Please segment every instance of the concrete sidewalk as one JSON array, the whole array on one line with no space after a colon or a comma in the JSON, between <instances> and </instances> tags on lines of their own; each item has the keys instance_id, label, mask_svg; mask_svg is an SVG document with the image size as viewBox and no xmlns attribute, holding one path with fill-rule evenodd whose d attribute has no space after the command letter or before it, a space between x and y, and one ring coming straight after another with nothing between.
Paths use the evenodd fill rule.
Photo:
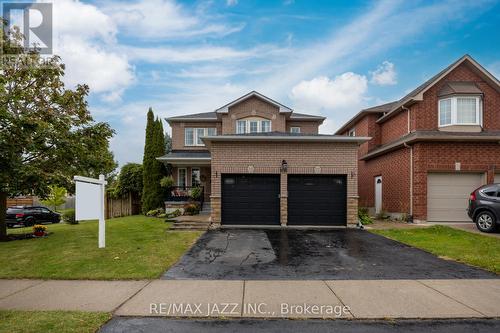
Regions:
<instances>
[{"instance_id":1,"label":"concrete sidewalk","mask_svg":"<svg viewBox=\"0 0 500 333\"><path fill-rule=\"evenodd\" d=\"M457 280L347 280L325 281L271 281L171 280L136 281L52 281L30 280L0 280L0 309L106 311L121 316L213 317L278 318L469 318L500 317L500 279Z\"/></svg>"}]
</instances>

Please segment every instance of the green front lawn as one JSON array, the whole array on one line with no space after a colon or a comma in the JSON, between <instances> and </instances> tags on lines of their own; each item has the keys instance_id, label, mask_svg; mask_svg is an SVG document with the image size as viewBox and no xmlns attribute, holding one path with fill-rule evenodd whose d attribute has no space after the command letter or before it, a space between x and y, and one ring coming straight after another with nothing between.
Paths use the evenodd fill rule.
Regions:
<instances>
[{"instance_id":1,"label":"green front lawn","mask_svg":"<svg viewBox=\"0 0 500 333\"><path fill-rule=\"evenodd\" d=\"M97 235L98 231L98 225L97 221L82 222L77 225L59 224L47 225L48 231L53 233L45 238L12 241L0 243L0 278L80 279L147 279L156 278L179 259L182 255L196 240L200 236L201 232L172 231L166 232L170 225L161 219L147 217L139 215L112 219L106 221L106 249L98 249ZM8 230L13 233L30 232L29 228Z\"/></svg>"},{"instance_id":2,"label":"green front lawn","mask_svg":"<svg viewBox=\"0 0 500 333\"><path fill-rule=\"evenodd\" d=\"M486 269L494 272L500 275L500 239L481 235L459 230L444 226L434 226L426 228L398 229L380 230L371 230L369 231L427 251L444 258L451 259L468 264Z\"/></svg>"},{"instance_id":3,"label":"green front lawn","mask_svg":"<svg viewBox=\"0 0 500 333\"><path fill-rule=\"evenodd\" d=\"M32 333L45 332L63 333L68 332L78 332L82 333L86 332L91 333L95 332L112 317L107 313L80 312L60 311L0 311L0 332Z\"/></svg>"}]
</instances>

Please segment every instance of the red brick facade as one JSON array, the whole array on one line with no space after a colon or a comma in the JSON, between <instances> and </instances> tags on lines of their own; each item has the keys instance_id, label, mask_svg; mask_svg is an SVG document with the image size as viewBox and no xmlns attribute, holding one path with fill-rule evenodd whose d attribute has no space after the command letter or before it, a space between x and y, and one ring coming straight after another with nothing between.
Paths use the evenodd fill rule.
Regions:
<instances>
[{"instance_id":1,"label":"red brick facade","mask_svg":"<svg viewBox=\"0 0 500 333\"><path fill-rule=\"evenodd\" d=\"M382 194L382 209L389 213L412 213L416 220L427 220L427 177L429 172L467 172L484 173L486 181L491 184L494 180L494 174L500 171L500 139L480 142L463 140L452 142L414 142L408 145L401 144L394 150L388 150L377 156L364 159L363 156L384 145L392 144L413 132L426 131L443 132L438 126L438 93L446 83L461 81L474 82L483 93L482 98L483 108L482 112L483 120L482 132L500 131L500 97L499 88L486 80L484 75L480 75L480 69L470 62L464 61L434 84L423 94L423 99L399 109L395 115L378 120L384 116L384 112L366 114L354 123L349 125L349 129L354 127L357 136L369 136L373 139L361 145L358 152L359 162L359 206L375 207L375 177L382 176L383 181ZM347 135L348 129L341 134Z\"/></svg>"},{"instance_id":2,"label":"red brick facade","mask_svg":"<svg viewBox=\"0 0 500 333\"><path fill-rule=\"evenodd\" d=\"M217 134L232 134L236 133L236 121L240 119L248 118L252 117L266 119L271 121L271 131L290 132L291 127L299 127L301 133L310 134L318 134L318 129L323 120L298 120L289 118L290 114L280 113L277 107L257 97L251 97L229 108L228 113L220 113L218 118L210 121L169 121L172 131L172 150L207 150L205 146L186 146L184 134L186 128L216 128Z\"/></svg>"},{"instance_id":3,"label":"red brick facade","mask_svg":"<svg viewBox=\"0 0 500 333\"><path fill-rule=\"evenodd\" d=\"M500 170L500 143L472 143L470 142L452 143L428 142L430 143L417 143L413 146L414 170L414 192L413 203L414 207L413 212L415 218L425 220L427 212L427 174L430 172L471 172L484 173L486 182L493 183L494 179L495 170ZM460 163L460 171L456 171L456 163Z\"/></svg>"},{"instance_id":4,"label":"red brick facade","mask_svg":"<svg viewBox=\"0 0 500 333\"><path fill-rule=\"evenodd\" d=\"M347 223L352 224L357 223L357 204L358 200L357 171L357 143L293 142L212 142L211 150L212 162L211 166L212 178L212 222L218 224L221 220L221 175L229 173L244 174L248 173L263 174L281 174L280 216L282 225L287 225L287 174L324 174L347 175ZM287 173L281 173L280 169L282 160L286 160L288 164Z\"/></svg>"}]
</instances>

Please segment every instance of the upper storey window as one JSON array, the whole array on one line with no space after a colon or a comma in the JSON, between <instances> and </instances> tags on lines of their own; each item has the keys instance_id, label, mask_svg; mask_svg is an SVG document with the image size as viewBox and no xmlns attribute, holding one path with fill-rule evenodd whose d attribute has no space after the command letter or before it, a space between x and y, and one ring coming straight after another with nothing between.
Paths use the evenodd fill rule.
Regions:
<instances>
[{"instance_id":1,"label":"upper storey window","mask_svg":"<svg viewBox=\"0 0 500 333\"><path fill-rule=\"evenodd\" d=\"M202 140L202 137L207 136L211 136L216 135L216 128L185 128L185 146L204 146L204 144Z\"/></svg>"},{"instance_id":2,"label":"upper storey window","mask_svg":"<svg viewBox=\"0 0 500 333\"><path fill-rule=\"evenodd\" d=\"M455 96L453 97L443 98L439 100L439 126L462 125L481 125L482 121L482 102L481 97L475 96Z\"/></svg>"},{"instance_id":3,"label":"upper storey window","mask_svg":"<svg viewBox=\"0 0 500 333\"><path fill-rule=\"evenodd\" d=\"M236 133L238 134L253 133L270 132L271 130L271 122L270 120L262 119L240 119L242 120L237 120L236 125Z\"/></svg>"}]
</instances>

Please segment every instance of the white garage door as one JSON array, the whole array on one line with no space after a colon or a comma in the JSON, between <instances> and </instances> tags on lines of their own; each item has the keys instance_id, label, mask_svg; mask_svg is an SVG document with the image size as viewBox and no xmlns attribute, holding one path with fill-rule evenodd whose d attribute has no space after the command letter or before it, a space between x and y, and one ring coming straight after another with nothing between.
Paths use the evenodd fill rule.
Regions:
<instances>
[{"instance_id":1,"label":"white garage door","mask_svg":"<svg viewBox=\"0 0 500 333\"><path fill-rule=\"evenodd\" d=\"M495 174L494 183L500 183L500 174Z\"/></svg>"},{"instance_id":2,"label":"white garage door","mask_svg":"<svg viewBox=\"0 0 500 333\"><path fill-rule=\"evenodd\" d=\"M470 221L466 211L469 196L472 191L484 184L484 178L483 174L459 173L454 173L450 174L444 173L429 173L427 179L427 221L453 222L462 221Z\"/></svg>"}]
</instances>

